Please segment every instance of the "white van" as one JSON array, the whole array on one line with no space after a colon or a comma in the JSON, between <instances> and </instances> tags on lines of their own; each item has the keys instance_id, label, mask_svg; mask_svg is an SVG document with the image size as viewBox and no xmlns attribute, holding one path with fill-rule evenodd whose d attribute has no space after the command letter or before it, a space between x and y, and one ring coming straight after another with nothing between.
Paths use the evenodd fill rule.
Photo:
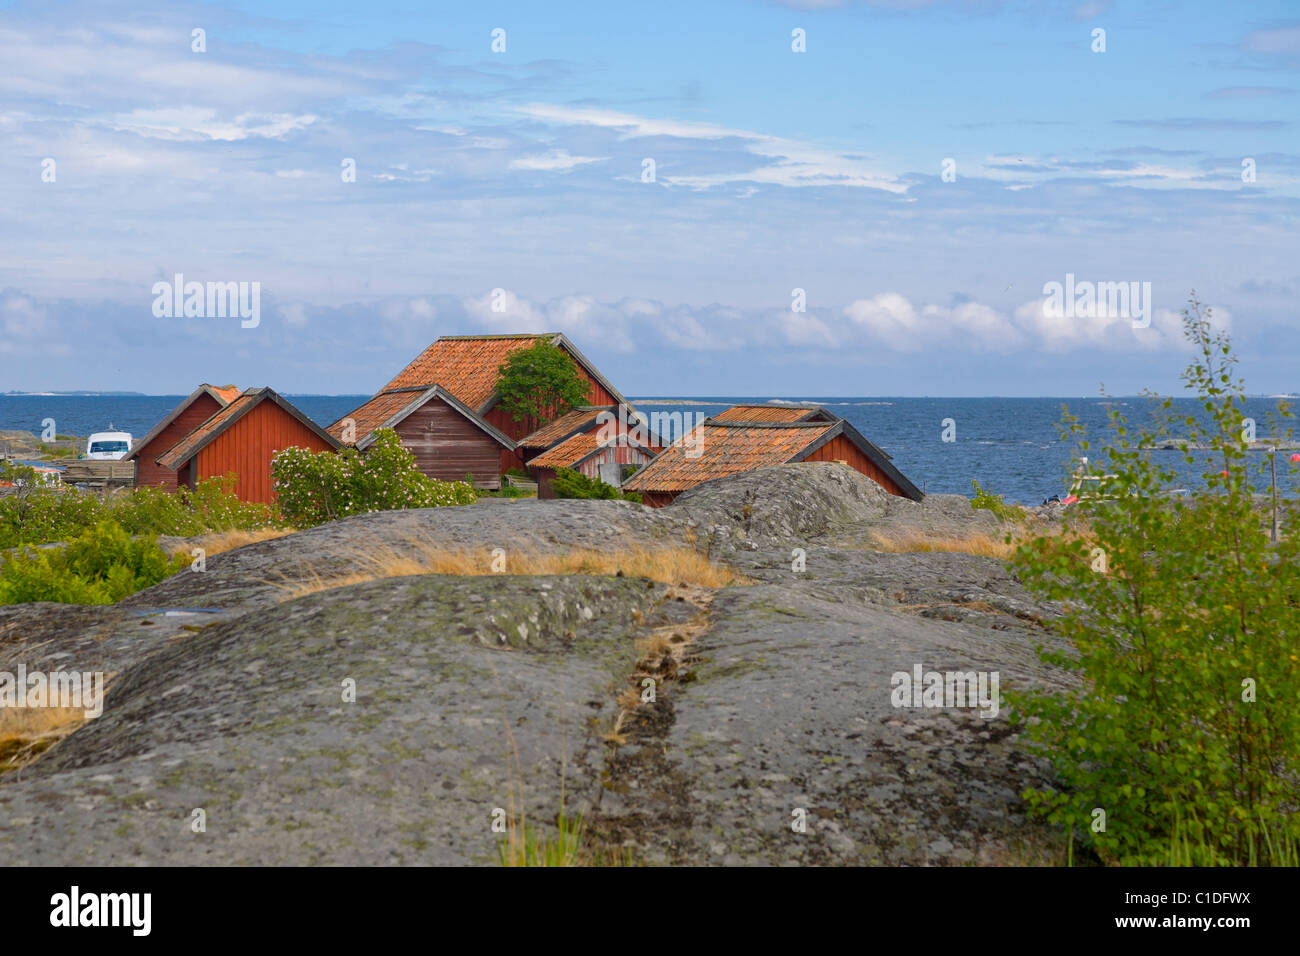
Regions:
<instances>
[{"instance_id":1,"label":"white van","mask_svg":"<svg viewBox=\"0 0 1300 956\"><path fill-rule=\"evenodd\" d=\"M109 431L91 434L87 441L85 457L92 460L122 460L131 451L133 438L130 433L115 431Z\"/></svg>"}]
</instances>

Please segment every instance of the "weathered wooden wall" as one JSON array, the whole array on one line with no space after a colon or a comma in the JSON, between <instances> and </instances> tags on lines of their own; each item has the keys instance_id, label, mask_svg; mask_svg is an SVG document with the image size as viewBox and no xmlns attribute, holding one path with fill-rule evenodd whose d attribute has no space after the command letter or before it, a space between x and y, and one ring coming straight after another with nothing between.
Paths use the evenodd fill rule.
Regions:
<instances>
[{"instance_id":1,"label":"weathered wooden wall","mask_svg":"<svg viewBox=\"0 0 1300 956\"><path fill-rule=\"evenodd\" d=\"M598 452L579 465L577 470L586 475L593 478L599 478L599 465L615 463L644 465L651 460L651 456L636 447L624 445L613 445Z\"/></svg>"},{"instance_id":2,"label":"weathered wooden wall","mask_svg":"<svg viewBox=\"0 0 1300 956\"><path fill-rule=\"evenodd\" d=\"M905 496L901 488L887 476L864 454L843 435L839 435L808 456L804 461L832 462L838 460L844 461L851 467L874 480L892 494L899 496Z\"/></svg>"},{"instance_id":3,"label":"weathered wooden wall","mask_svg":"<svg viewBox=\"0 0 1300 956\"><path fill-rule=\"evenodd\" d=\"M555 494L553 488L553 482L555 475L555 470L547 468L539 468L535 470L535 474L538 485L538 499L555 499Z\"/></svg>"},{"instance_id":4,"label":"weathered wooden wall","mask_svg":"<svg viewBox=\"0 0 1300 956\"><path fill-rule=\"evenodd\" d=\"M478 486L494 490L499 489L501 480L500 453L504 450L498 442L440 399L434 398L397 425L396 431L405 447L412 453L421 472L430 477L450 481L460 481L472 473Z\"/></svg>"}]
</instances>

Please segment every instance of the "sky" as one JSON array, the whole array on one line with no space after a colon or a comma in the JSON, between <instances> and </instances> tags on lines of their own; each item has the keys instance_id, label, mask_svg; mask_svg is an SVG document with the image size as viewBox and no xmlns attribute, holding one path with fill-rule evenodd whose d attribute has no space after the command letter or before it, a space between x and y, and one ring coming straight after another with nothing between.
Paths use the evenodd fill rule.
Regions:
<instances>
[{"instance_id":1,"label":"sky","mask_svg":"<svg viewBox=\"0 0 1300 956\"><path fill-rule=\"evenodd\" d=\"M1300 3L939 0L709 0L686 3L174 2L0 2L0 391L95 389L185 395L199 382L269 385L285 393L355 394L375 391L439 334L563 331L627 396L1094 395L1176 390L1189 358L1179 317L1193 288L1234 342L1250 392L1300 391ZM257 323L228 315L166 315L156 283L257 283ZM1054 308L1049 284L1126 283L1131 309Z\"/></svg>"}]
</instances>

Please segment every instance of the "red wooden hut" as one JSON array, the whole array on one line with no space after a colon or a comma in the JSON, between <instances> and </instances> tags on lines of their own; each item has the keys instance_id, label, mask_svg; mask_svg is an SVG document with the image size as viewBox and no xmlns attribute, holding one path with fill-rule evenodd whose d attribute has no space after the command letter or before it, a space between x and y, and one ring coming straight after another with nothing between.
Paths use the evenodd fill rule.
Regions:
<instances>
[{"instance_id":1,"label":"red wooden hut","mask_svg":"<svg viewBox=\"0 0 1300 956\"><path fill-rule=\"evenodd\" d=\"M206 384L201 385L174 409L136 444L125 460L136 460L135 483L137 487L150 486L175 490L177 486L177 472L158 465L156 459L214 414L224 408L240 395L240 389L232 385L218 387Z\"/></svg>"},{"instance_id":2,"label":"red wooden hut","mask_svg":"<svg viewBox=\"0 0 1300 956\"><path fill-rule=\"evenodd\" d=\"M924 494L893 465L889 455L862 436L853 426L820 408L806 410L792 420L788 406L751 406L746 410L729 410L702 423L693 432L675 442L624 483L623 491L641 493L645 504L656 508L668 504L681 492L704 482L761 467L796 462L842 462L871 478L892 494L920 501ZM770 413L755 413L754 409L775 409Z\"/></svg>"},{"instance_id":3,"label":"red wooden hut","mask_svg":"<svg viewBox=\"0 0 1300 956\"><path fill-rule=\"evenodd\" d=\"M396 431L404 446L412 453L421 472L430 477L450 481L458 481L472 475L476 486L492 490L500 489L500 462L502 453L514 453L515 443L498 429L487 422L439 385L394 389L382 392L344 418L329 427L328 433L342 444L353 444L362 453L373 444L379 429L390 428Z\"/></svg>"},{"instance_id":4,"label":"red wooden hut","mask_svg":"<svg viewBox=\"0 0 1300 956\"><path fill-rule=\"evenodd\" d=\"M235 495L243 501L270 503L275 499L271 475L271 459L276 452L292 446L304 447L314 451L337 450L339 443L286 400L267 387L248 389L193 430L157 459L158 466L175 472L177 483L193 488L198 481L231 473L237 476Z\"/></svg>"},{"instance_id":5,"label":"red wooden hut","mask_svg":"<svg viewBox=\"0 0 1300 956\"><path fill-rule=\"evenodd\" d=\"M529 419L515 421L500 407L496 387L500 366L512 351L533 346L539 341L548 341L569 355L589 384L587 404L594 406L616 406L627 401L614 387L562 333L523 333L519 334L441 336L395 376L367 405L405 389L426 390L436 385L509 440L512 445L499 447L495 479L511 467L523 467L526 459L516 442L548 423ZM340 433L346 419L360 420L363 405L329 427L332 433ZM451 451L451 444L443 444L442 453ZM476 478L486 478L475 471Z\"/></svg>"}]
</instances>

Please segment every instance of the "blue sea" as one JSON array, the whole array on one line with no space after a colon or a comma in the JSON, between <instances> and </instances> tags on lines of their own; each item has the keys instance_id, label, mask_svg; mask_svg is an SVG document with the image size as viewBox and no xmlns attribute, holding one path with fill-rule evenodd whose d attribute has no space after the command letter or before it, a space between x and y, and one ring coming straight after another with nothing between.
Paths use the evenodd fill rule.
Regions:
<instances>
[{"instance_id":1,"label":"blue sea","mask_svg":"<svg viewBox=\"0 0 1300 956\"><path fill-rule=\"evenodd\" d=\"M1051 496L1066 494L1069 464L1077 452L1072 443L1060 441L1058 429L1063 404L1087 426L1095 440L1103 435L1108 406L1118 405L1133 426L1148 420L1149 402L1143 398L914 398L844 398L737 396L678 399L657 394L649 400L631 399L643 413L691 413L693 422L739 402L816 402L847 421L893 457L894 464L918 486L931 493L972 494L971 480L1015 503L1036 504ZM0 429L23 429L40 434L44 418L54 418L58 433L82 436L114 426L140 438L185 396L0 396ZM322 426L331 424L370 396L289 395L293 404ZM1257 421L1258 434L1263 438L1269 413L1277 407L1277 398L1258 397L1247 401L1247 414ZM944 419L955 421L955 442L943 442ZM1195 399L1179 399L1176 406L1189 414L1197 410ZM1291 467L1288 454L1279 456L1279 483ZM1155 451L1172 463L1181 464L1181 455L1172 451ZM1197 477L1189 473L1184 484L1195 488ZM1296 485L1288 478L1283 493L1291 493ZM1263 490L1267 477L1255 479Z\"/></svg>"}]
</instances>

